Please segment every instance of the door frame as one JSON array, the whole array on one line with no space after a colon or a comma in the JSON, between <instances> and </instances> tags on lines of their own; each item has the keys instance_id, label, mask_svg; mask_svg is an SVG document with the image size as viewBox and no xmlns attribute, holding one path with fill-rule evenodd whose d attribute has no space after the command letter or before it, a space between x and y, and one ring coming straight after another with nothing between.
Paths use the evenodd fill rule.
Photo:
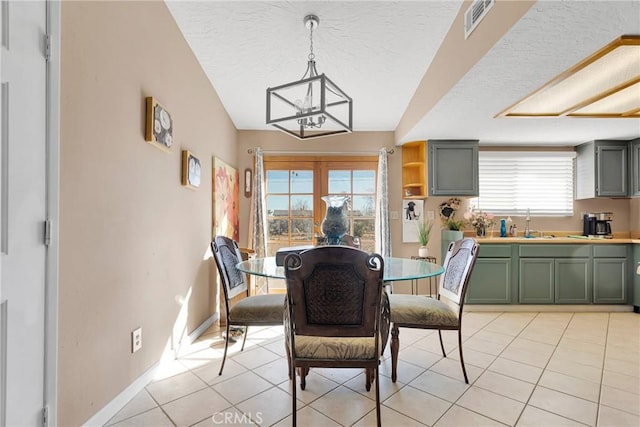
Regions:
<instances>
[{"instance_id":1,"label":"door frame","mask_svg":"<svg viewBox=\"0 0 640 427\"><path fill-rule=\"evenodd\" d=\"M58 281L59 259L59 205L60 115L60 79L61 1L55 0L46 0L46 25L49 38L49 59L46 66L47 92L46 124L47 146L46 160L47 164L47 178L46 191L47 195L46 210L47 218L50 222L50 242L46 252L45 291L45 318L44 333L45 337L44 374L44 394L43 398L45 415L44 426L57 424L57 378L58 356Z\"/></svg>"}]
</instances>

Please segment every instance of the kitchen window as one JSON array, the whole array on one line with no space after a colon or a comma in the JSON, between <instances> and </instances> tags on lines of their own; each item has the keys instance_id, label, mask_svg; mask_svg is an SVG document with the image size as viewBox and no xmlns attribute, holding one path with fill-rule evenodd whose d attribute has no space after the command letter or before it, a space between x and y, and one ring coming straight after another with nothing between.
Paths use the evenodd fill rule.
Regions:
<instances>
[{"instance_id":1,"label":"kitchen window","mask_svg":"<svg viewBox=\"0 0 640 427\"><path fill-rule=\"evenodd\" d=\"M540 152L508 151L479 151L479 197L471 202L480 209L498 215L524 215L529 208L532 216L573 216L574 182L573 166L575 153L566 151Z\"/></svg>"}]
</instances>

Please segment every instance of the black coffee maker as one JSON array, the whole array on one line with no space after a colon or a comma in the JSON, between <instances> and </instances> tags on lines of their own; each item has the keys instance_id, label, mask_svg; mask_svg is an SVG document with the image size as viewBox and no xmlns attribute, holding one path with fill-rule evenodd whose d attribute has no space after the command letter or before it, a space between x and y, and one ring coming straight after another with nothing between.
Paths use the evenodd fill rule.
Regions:
<instances>
[{"instance_id":1,"label":"black coffee maker","mask_svg":"<svg viewBox=\"0 0 640 427\"><path fill-rule=\"evenodd\" d=\"M583 235L587 236L608 238L612 238L612 234L610 222L613 220L613 214L610 212L601 212L597 213L585 213L583 217Z\"/></svg>"}]
</instances>

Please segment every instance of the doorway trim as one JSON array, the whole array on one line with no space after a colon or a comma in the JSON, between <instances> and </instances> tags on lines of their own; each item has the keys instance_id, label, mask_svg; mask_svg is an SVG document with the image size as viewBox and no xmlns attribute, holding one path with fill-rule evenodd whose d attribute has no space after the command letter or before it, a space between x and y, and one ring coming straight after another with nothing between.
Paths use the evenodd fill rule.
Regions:
<instances>
[{"instance_id":1,"label":"doorway trim","mask_svg":"<svg viewBox=\"0 0 640 427\"><path fill-rule=\"evenodd\" d=\"M59 168L60 136L60 67L61 1L53 0L46 0L46 29L48 37L48 57L46 67L47 77L46 123L47 147L46 159L47 165L47 191L46 212L49 223L50 237L46 258L45 293L45 335L43 417L43 426L57 425L57 378L58 356L58 288L59 253Z\"/></svg>"}]
</instances>

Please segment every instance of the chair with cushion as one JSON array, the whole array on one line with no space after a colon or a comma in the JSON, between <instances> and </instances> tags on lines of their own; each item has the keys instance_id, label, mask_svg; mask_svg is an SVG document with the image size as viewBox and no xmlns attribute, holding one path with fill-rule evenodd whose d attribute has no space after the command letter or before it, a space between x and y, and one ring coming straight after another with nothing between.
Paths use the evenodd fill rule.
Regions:
<instances>
[{"instance_id":1,"label":"chair with cushion","mask_svg":"<svg viewBox=\"0 0 640 427\"><path fill-rule=\"evenodd\" d=\"M292 381L293 425L296 426L296 369L301 377L301 388L305 389L307 373L311 367L354 368L366 368L367 391L373 380L376 384L376 411L378 426L380 426L380 402L378 378L378 368L381 342L380 333L384 265L382 257L377 254L369 254L353 247L332 245L316 247L298 254L291 254L286 257L284 264L287 288L285 331L287 354L289 361L289 374Z\"/></svg>"},{"instance_id":2,"label":"chair with cushion","mask_svg":"<svg viewBox=\"0 0 640 427\"><path fill-rule=\"evenodd\" d=\"M443 266L445 271L440 277L437 293L437 299L426 296L395 294L389 295L392 327L391 331L392 373L392 382L397 380L397 364L399 348L399 327L426 329L437 329L443 356L446 357L441 330L458 330L458 345L461 364L465 382L469 383L464 363L461 334L463 306L467 287L479 250L478 242L472 238L466 238L450 243Z\"/></svg>"},{"instance_id":3,"label":"chair with cushion","mask_svg":"<svg viewBox=\"0 0 640 427\"><path fill-rule=\"evenodd\" d=\"M244 326L244 335L241 352L244 348L249 326L269 326L282 325L285 297L281 294L274 294L247 296L231 306L231 300L237 296L247 293L248 288L245 274L236 268L236 264L242 261L240 249L235 241L224 236L216 236L211 245L212 250L217 267L225 298L226 318L226 332L224 353L219 373L221 376L225 363L230 337L230 326Z\"/></svg>"}]
</instances>

